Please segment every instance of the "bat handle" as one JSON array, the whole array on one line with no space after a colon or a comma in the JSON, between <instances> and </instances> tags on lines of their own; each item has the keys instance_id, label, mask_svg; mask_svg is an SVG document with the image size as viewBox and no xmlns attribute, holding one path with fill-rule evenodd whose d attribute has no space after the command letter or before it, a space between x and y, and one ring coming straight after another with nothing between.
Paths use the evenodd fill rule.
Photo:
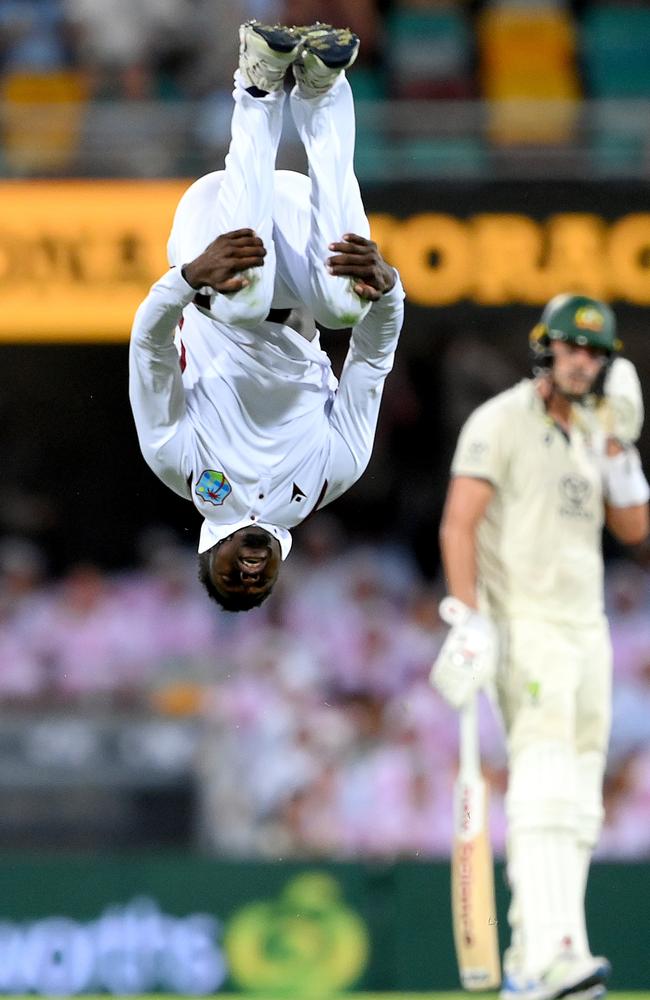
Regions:
<instances>
[{"instance_id":1,"label":"bat handle","mask_svg":"<svg viewBox=\"0 0 650 1000\"><path fill-rule=\"evenodd\" d=\"M480 776L480 751L478 721L478 696L474 694L460 711L459 728L459 755L461 770L467 775Z\"/></svg>"}]
</instances>

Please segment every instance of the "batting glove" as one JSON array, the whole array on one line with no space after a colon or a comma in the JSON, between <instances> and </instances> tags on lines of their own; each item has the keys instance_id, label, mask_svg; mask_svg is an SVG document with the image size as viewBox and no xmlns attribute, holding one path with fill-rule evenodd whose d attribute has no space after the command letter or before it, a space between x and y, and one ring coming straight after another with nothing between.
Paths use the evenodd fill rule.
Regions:
<instances>
[{"instance_id":1,"label":"batting glove","mask_svg":"<svg viewBox=\"0 0 650 1000\"><path fill-rule=\"evenodd\" d=\"M605 377L603 389L604 394L598 408L599 416L606 434L615 437L624 445L632 444L639 439L644 419L644 407L640 382L636 369L632 362L625 358L617 357L612 362Z\"/></svg>"},{"instance_id":2,"label":"batting glove","mask_svg":"<svg viewBox=\"0 0 650 1000\"><path fill-rule=\"evenodd\" d=\"M430 681L448 703L456 709L462 708L477 690L482 687L495 675L498 648L496 628L490 620L456 598L447 596L443 599L439 608L440 617L451 627L431 670Z\"/></svg>"}]
</instances>

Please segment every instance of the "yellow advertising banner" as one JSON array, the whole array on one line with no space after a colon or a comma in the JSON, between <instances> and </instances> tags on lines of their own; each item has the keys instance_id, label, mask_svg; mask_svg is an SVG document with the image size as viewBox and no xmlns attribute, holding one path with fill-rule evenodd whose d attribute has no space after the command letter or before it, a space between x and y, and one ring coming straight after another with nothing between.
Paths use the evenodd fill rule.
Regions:
<instances>
[{"instance_id":1,"label":"yellow advertising banner","mask_svg":"<svg viewBox=\"0 0 650 1000\"><path fill-rule=\"evenodd\" d=\"M0 182L0 342L120 341L127 340L134 313L152 283L166 270L166 244L176 204L190 181L111 180ZM448 306L464 300L483 306L518 304L541 306L553 293L568 290L644 306L650 304L650 213L636 212L609 221L594 213L558 212L541 221L521 213L487 212L461 218L445 213L423 212L400 218L385 213L371 215L372 232L387 259L399 269L410 303L425 307Z\"/></svg>"},{"instance_id":2,"label":"yellow advertising banner","mask_svg":"<svg viewBox=\"0 0 650 1000\"><path fill-rule=\"evenodd\" d=\"M166 269L166 245L175 207L189 181L64 181L5 182L0 185L0 340L25 342L70 341L117 341L127 339L135 310L153 283Z\"/></svg>"}]
</instances>

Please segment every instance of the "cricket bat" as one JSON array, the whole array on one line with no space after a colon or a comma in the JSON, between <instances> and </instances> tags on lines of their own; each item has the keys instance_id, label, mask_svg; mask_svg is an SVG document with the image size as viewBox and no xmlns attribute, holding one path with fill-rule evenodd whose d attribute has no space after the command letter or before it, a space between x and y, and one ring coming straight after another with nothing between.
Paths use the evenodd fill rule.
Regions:
<instances>
[{"instance_id":1,"label":"cricket bat","mask_svg":"<svg viewBox=\"0 0 650 1000\"><path fill-rule=\"evenodd\" d=\"M499 987L501 980L492 854L488 826L488 790L481 771L476 694L460 711L459 771L454 787L454 836L451 871L451 895L453 930L461 986L468 991L492 990Z\"/></svg>"}]
</instances>

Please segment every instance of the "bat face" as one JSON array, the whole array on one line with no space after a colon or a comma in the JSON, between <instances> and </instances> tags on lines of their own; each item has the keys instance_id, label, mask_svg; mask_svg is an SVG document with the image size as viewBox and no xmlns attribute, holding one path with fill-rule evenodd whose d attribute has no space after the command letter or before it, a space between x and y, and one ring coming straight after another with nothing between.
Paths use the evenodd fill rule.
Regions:
<instances>
[{"instance_id":1,"label":"bat face","mask_svg":"<svg viewBox=\"0 0 650 1000\"><path fill-rule=\"evenodd\" d=\"M472 991L495 989L501 984L492 856L487 827L487 789L481 777L464 780L461 775L457 780L454 791L454 819L455 829L452 859L452 915L455 945L461 983L464 989Z\"/></svg>"}]
</instances>

